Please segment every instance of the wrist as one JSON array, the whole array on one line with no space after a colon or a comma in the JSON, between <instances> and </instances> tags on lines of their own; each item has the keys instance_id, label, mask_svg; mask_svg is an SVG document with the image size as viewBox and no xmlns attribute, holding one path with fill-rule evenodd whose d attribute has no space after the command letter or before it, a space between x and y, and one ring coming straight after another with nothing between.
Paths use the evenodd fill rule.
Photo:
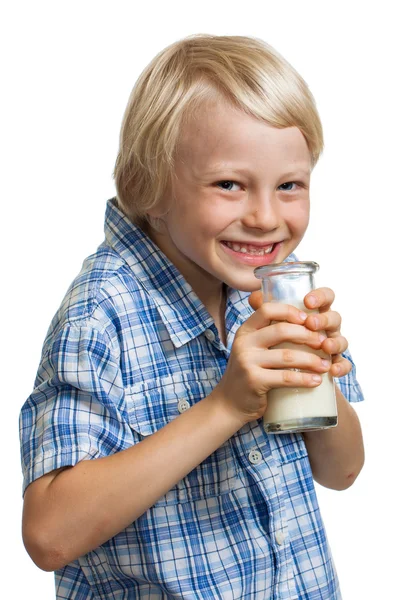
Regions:
<instances>
[{"instance_id":1,"label":"wrist","mask_svg":"<svg viewBox=\"0 0 414 600\"><path fill-rule=\"evenodd\" d=\"M248 416L237 409L226 395L221 391L219 384L207 398L211 406L211 409L215 411L217 419L221 422L223 426L231 432L230 437L250 421L249 420Z\"/></svg>"}]
</instances>

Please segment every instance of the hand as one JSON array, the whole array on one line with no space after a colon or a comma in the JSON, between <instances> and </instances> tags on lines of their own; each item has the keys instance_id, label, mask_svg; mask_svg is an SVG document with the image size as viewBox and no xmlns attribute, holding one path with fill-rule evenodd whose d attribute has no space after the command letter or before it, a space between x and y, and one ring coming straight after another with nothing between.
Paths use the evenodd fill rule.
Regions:
<instances>
[{"instance_id":1,"label":"hand","mask_svg":"<svg viewBox=\"0 0 414 600\"><path fill-rule=\"evenodd\" d=\"M308 316L305 322L306 327L313 331L322 331L326 332L327 338L323 343L321 349L332 356L332 366L330 370L331 375L337 377L341 377L350 372L352 368L352 364L340 354L348 348L348 342L346 338L342 336L340 329L342 319L339 313L331 310L331 306L334 300L335 296L334 292L329 288L318 288L309 293L305 296L304 303L307 308L312 310L319 309L319 314L314 313Z\"/></svg>"},{"instance_id":2,"label":"hand","mask_svg":"<svg viewBox=\"0 0 414 600\"><path fill-rule=\"evenodd\" d=\"M348 343L345 337L342 336L340 331L341 321L341 316L330 309L335 297L334 292L329 288L318 288L310 292L305 296L304 303L307 309L312 310L319 310L319 314L314 313L309 315L304 324L308 328L313 331L321 331L326 333L327 339L322 343L321 348L326 354L332 355L332 366L330 370L331 375L337 377L341 377L350 372L352 368L352 364L340 354L348 348ZM252 293L249 299L250 305L256 310L263 304L262 293L259 291Z\"/></svg>"},{"instance_id":3,"label":"hand","mask_svg":"<svg viewBox=\"0 0 414 600\"><path fill-rule=\"evenodd\" d=\"M317 387L321 382L321 374L328 372L332 362L300 347L304 345L319 351L327 336L304 325L309 316L295 307L279 303L261 303L261 295L255 311L238 330L234 340L227 368L220 382L214 391L214 395L244 423L260 418L265 411L267 403L267 394L270 389L284 387ZM285 342L299 345L297 349L277 347ZM255 294L251 304L255 309ZM301 368L304 372L293 370Z\"/></svg>"}]
</instances>

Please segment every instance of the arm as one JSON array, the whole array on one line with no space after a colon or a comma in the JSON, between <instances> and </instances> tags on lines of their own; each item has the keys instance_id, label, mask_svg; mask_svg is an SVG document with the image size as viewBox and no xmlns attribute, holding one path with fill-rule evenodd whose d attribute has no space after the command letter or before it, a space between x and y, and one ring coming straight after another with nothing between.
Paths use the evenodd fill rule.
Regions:
<instances>
[{"instance_id":1,"label":"arm","mask_svg":"<svg viewBox=\"0 0 414 600\"><path fill-rule=\"evenodd\" d=\"M343 490L351 486L362 469L364 462L364 448L360 424L356 413L337 386L336 393L338 412L338 423L337 427L325 430L304 433L304 440L308 451L310 463L315 481L326 487L338 490ZM340 333L341 318L338 313L330 310L334 297L333 291L328 288L320 288L307 295L304 300L306 306L311 309L319 308L319 314L311 314L304 323L313 331L324 330L328 336L321 347L326 353L332 355L331 375L338 377L346 375L352 368L351 363L341 355L348 347L347 341Z\"/></svg>"},{"instance_id":2,"label":"arm","mask_svg":"<svg viewBox=\"0 0 414 600\"><path fill-rule=\"evenodd\" d=\"M82 461L73 467L56 470L38 479L28 486L24 499L23 522L23 539L28 552L39 567L49 571L56 570L97 547L121 531L141 515L180 480L229 438L244 424L236 413L225 410L219 397L213 394L201 401L160 430L136 445L107 457Z\"/></svg>"},{"instance_id":3,"label":"arm","mask_svg":"<svg viewBox=\"0 0 414 600\"><path fill-rule=\"evenodd\" d=\"M364 450L360 423L355 411L337 387L336 392L338 411L338 426L330 429L312 432L307 432L303 434L308 453L314 479L320 484L331 489L344 490L352 485L364 465Z\"/></svg>"}]
</instances>

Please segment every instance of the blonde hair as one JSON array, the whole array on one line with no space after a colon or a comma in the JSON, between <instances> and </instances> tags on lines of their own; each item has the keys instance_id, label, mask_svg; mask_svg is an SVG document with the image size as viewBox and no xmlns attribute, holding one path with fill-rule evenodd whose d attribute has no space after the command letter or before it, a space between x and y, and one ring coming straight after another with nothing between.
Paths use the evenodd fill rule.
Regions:
<instances>
[{"instance_id":1,"label":"blonde hair","mask_svg":"<svg viewBox=\"0 0 414 600\"><path fill-rule=\"evenodd\" d=\"M158 54L143 71L132 90L122 123L119 149L114 172L118 204L132 221L141 225L147 221L156 226L147 213L165 194L173 173L175 154L183 124L204 103L218 98L226 101L236 108L277 128L298 127L305 138L310 152L312 165L316 164L323 147L322 127L313 97L306 83L293 67L266 42L252 37L197 34L173 43Z\"/></svg>"}]
</instances>

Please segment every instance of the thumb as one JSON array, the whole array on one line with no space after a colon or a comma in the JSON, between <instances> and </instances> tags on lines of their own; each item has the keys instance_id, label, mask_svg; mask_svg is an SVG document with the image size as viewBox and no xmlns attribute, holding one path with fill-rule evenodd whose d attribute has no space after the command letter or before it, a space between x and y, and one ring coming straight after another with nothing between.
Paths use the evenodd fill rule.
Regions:
<instances>
[{"instance_id":1,"label":"thumb","mask_svg":"<svg viewBox=\"0 0 414 600\"><path fill-rule=\"evenodd\" d=\"M249 297L249 303L251 307L255 310L256 310L262 306L263 302L263 295L261 291L254 291Z\"/></svg>"}]
</instances>

